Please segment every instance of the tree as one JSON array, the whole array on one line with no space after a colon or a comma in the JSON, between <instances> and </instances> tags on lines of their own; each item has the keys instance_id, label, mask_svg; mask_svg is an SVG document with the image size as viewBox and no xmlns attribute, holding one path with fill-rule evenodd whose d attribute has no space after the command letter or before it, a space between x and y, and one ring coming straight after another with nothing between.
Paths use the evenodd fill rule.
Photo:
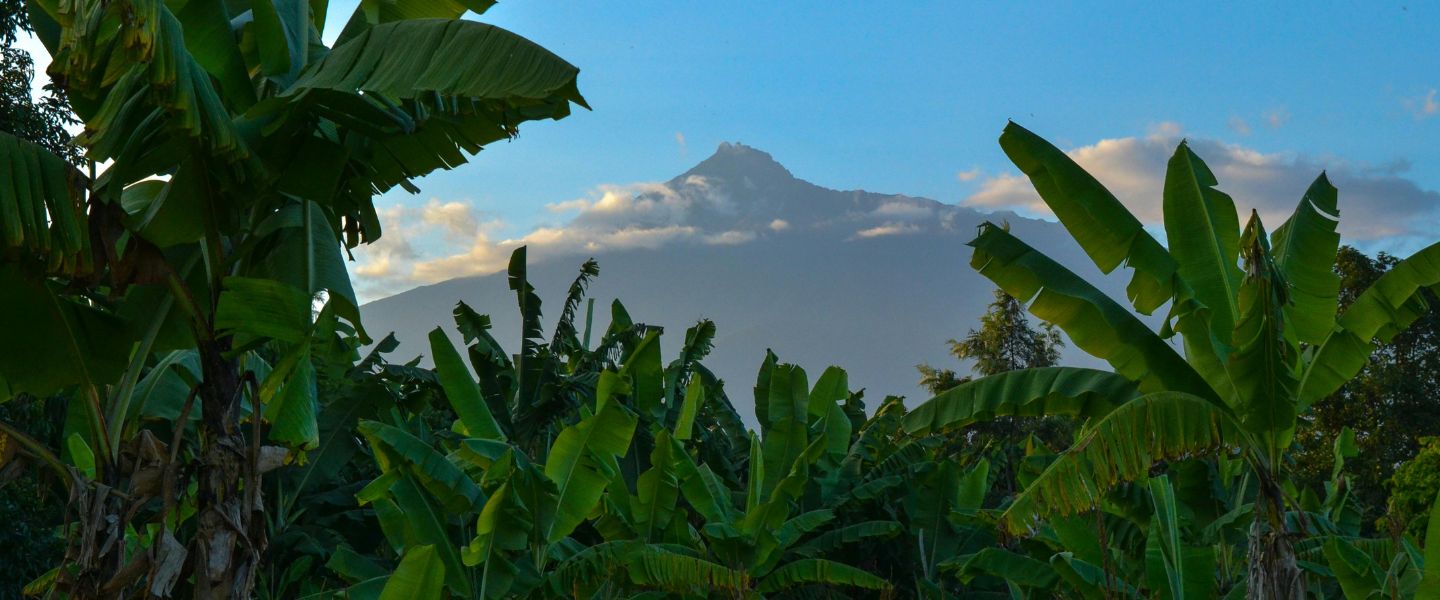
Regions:
<instances>
[{"instance_id":1,"label":"tree","mask_svg":"<svg viewBox=\"0 0 1440 600\"><path fill-rule=\"evenodd\" d=\"M30 469L19 460L6 461L6 452L0 450L0 523L8 524L0 534L0 546L7 549L0 561L0 599L20 598L22 586L51 567L60 557L63 549L54 533L63 520L63 499L44 476L47 471ZM36 98L32 91L34 65L30 54L16 45L20 36L32 30L22 0L2 0L0 4L0 130L43 147L75 166L81 166L80 155L64 126L75 122L64 100L52 86L42 98ZM64 413L63 399L47 399L27 395L9 404L0 404L0 422L11 424L20 432L54 448L60 440L60 420Z\"/></svg>"},{"instance_id":2,"label":"tree","mask_svg":"<svg viewBox=\"0 0 1440 600\"><path fill-rule=\"evenodd\" d=\"M981 318L981 328L970 330L963 340L949 339L950 353L958 359L974 361L971 369L983 377L1017 369L1052 366L1058 362L1063 344L1059 333L1052 324L1042 323L1038 330L1031 327L1019 302L998 288L994 293L995 298ZM935 368L927 364L916 366L922 377L921 384L936 395L969 379L959 378L953 370Z\"/></svg>"},{"instance_id":3,"label":"tree","mask_svg":"<svg viewBox=\"0 0 1440 600\"><path fill-rule=\"evenodd\" d=\"M140 586L161 597L186 587L197 598L248 598L265 547L263 473L317 446L316 355L344 350L328 343L339 330L367 340L341 251L381 236L373 196L436 170L456 166L490 142L512 138L523 121L565 117L574 103L585 106L576 86L577 69L539 46L499 28L458 17L490 7L486 0L361 3L331 48L322 42L327 3L283 0L170 4L148 0L30 1L33 28L54 58L50 70L86 128L79 140L89 160L110 165L92 179L43 146L0 134L0 162L12 176L0 182L0 289L6 290L0 325L9 337L0 352L0 399L65 391L72 399L63 454L20 440L67 481L78 522L56 585L78 597L111 597ZM106 541L133 531L124 545Z\"/></svg>"},{"instance_id":4,"label":"tree","mask_svg":"<svg viewBox=\"0 0 1440 600\"><path fill-rule=\"evenodd\" d=\"M1422 438L1440 435L1440 354L1440 314L1435 310L1437 299L1428 292L1423 295L1428 306L1412 326L1385 343L1376 343L1362 370L1334 394L1316 403L1309 414L1302 416L1307 425L1297 433L1297 479L1302 488L1321 489L1328 478L1333 458L1331 447L1347 425L1355 431L1359 455L1346 461L1346 470L1356 483L1351 492L1364 506L1367 525L1386 512L1390 496L1389 480L1399 465L1417 455ZM1372 259L1350 246L1341 246L1335 269L1341 280L1339 300L1342 311L1349 306L1400 260L1383 252ZM1424 499L1407 501L1411 509L1426 511L1434 494Z\"/></svg>"},{"instance_id":5,"label":"tree","mask_svg":"<svg viewBox=\"0 0 1440 600\"><path fill-rule=\"evenodd\" d=\"M971 330L963 340L950 340L951 352L957 359L975 361L972 369L983 377L1020 369L1054 366L1058 361L1063 343L1058 330L1051 323L1042 323L1038 330L1031 327L1024 313L1024 307L1013 297L998 289L994 293L995 298L981 319L982 324L979 330Z\"/></svg>"},{"instance_id":6,"label":"tree","mask_svg":"<svg viewBox=\"0 0 1440 600\"><path fill-rule=\"evenodd\" d=\"M1001 521L1010 532L1025 533L1041 516L1070 514L1095 507L1115 484L1147 477L1158 462L1231 451L1243 459L1255 481L1257 493L1249 535L1247 593L1252 598L1302 598L1305 592L1287 516L1288 456L1299 415L1356 376L1370 355L1372 340L1388 341L1422 315L1424 290L1440 285L1440 243L1396 264L1336 317L1340 280L1332 271L1339 245L1337 193L1322 173L1305 193L1291 218L1269 235L1254 212L1242 230L1232 200L1214 187L1219 182L1183 141L1168 163L1163 199L1168 248L1156 241L1115 197L1060 150L1012 122L1001 135L1000 144L1097 266L1106 273L1123 264L1135 271L1126 293L1135 310L1145 315L1168 303L1171 310L1158 334L1088 282L995 225L986 225L973 242L972 266L1027 306L1031 313L1065 331L1076 346L1110 363L1114 373L1066 368L1031 369L978 379L940 395L908 414L906 428L918 433L961 426L1002 415L1065 415L1090 419L1078 440L1033 480L1006 510ZM1184 345L1183 356L1165 341L1177 333Z\"/></svg>"},{"instance_id":7,"label":"tree","mask_svg":"<svg viewBox=\"0 0 1440 600\"><path fill-rule=\"evenodd\" d=\"M949 339L950 352L956 359L973 361L971 370L983 377L1022 369L1050 367L1058 363L1064 343L1054 324L1042 322L1038 329L1031 326L1022 304L1002 290L996 289L978 330L972 328L962 340ZM1014 492L1014 468L1024 455L1026 438L1033 435L1049 447L1062 447L1072 441L1069 421L1063 418L998 417L992 420L973 424L964 430L964 440L973 445L986 447L1000 475L991 493L998 496L1008 496ZM916 366L922 375L921 385L935 395L969 381L970 377L957 377L954 371L937 369L929 365Z\"/></svg>"}]
</instances>

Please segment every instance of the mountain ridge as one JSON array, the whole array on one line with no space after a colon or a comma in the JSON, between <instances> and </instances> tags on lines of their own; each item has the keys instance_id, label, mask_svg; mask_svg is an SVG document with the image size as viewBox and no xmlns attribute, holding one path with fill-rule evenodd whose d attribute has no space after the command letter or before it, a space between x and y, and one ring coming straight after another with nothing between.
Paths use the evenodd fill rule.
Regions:
<instances>
[{"instance_id":1,"label":"mountain ridge","mask_svg":"<svg viewBox=\"0 0 1440 600\"><path fill-rule=\"evenodd\" d=\"M737 406L750 406L743 396L768 348L815 376L833 364L849 370L852 388L867 388L875 401L889 394L921 397L915 365L922 362L963 371L966 367L947 355L947 341L977 326L994 286L970 269L967 243L984 220L1006 221L1018 236L1085 276L1096 271L1059 224L1002 213L988 214L926 198L826 188L798 178L767 152L728 141L692 168L613 207L582 212L568 226L578 228L599 226L690 227L698 234L654 248L602 246L532 258L529 278L549 307L560 301L580 262L593 255L602 271L589 290L598 305L596 329L609 323L602 306L618 298L636 321L666 327L662 342L667 358L677 351L686 329L702 317L717 322L716 350L706 362L728 384ZM364 305L364 317L372 335L394 330L402 343L392 360L426 354L425 333L439 324L458 342L449 314L458 300L493 318L496 337L512 351L519 343L518 312L503 272L447 281L414 289ZM1096 274L1093 278L1110 295L1123 294L1123 282ZM1071 363L1096 364L1073 350L1064 354ZM735 232L736 241L717 243L714 237Z\"/></svg>"}]
</instances>

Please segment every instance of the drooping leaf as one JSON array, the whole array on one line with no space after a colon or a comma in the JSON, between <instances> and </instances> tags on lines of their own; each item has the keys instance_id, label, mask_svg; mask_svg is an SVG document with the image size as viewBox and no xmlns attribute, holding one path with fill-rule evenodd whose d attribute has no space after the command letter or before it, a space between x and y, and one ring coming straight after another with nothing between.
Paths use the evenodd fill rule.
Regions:
<instances>
[{"instance_id":1,"label":"drooping leaf","mask_svg":"<svg viewBox=\"0 0 1440 600\"><path fill-rule=\"evenodd\" d=\"M308 345L301 345L294 348L286 359L292 366L282 371L273 371L261 389L261 401L265 403L265 417L272 425L268 435L269 439L297 449L312 449L319 444L317 380ZM283 382L271 383L270 377L283 378Z\"/></svg>"},{"instance_id":2,"label":"drooping leaf","mask_svg":"<svg viewBox=\"0 0 1440 600\"><path fill-rule=\"evenodd\" d=\"M575 324L576 317L580 304L591 281L599 275L599 264L592 258L582 264L579 275L573 281L567 293L560 317L555 327L551 343L552 347L561 348L569 347L577 350L581 344Z\"/></svg>"},{"instance_id":3,"label":"drooping leaf","mask_svg":"<svg viewBox=\"0 0 1440 600\"><path fill-rule=\"evenodd\" d=\"M1054 585L1057 576L1050 565L1035 559L1000 548L984 548L958 565L959 576L962 582L969 582L979 575L988 575L1029 588L1048 588Z\"/></svg>"},{"instance_id":4,"label":"drooping leaf","mask_svg":"<svg viewBox=\"0 0 1440 600\"><path fill-rule=\"evenodd\" d=\"M1072 514L1094 507L1116 483L1144 478L1156 461L1210 453L1239 444L1237 424L1222 408L1201 398L1178 392L1160 392L1140 397L1119 407L1092 425L1073 447L1062 454L1014 500L1000 519L1010 532L1025 533L1039 516Z\"/></svg>"},{"instance_id":5,"label":"drooping leaf","mask_svg":"<svg viewBox=\"0 0 1440 600\"><path fill-rule=\"evenodd\" d=\"M41 259L51 272L83 273L91 269L90 234L86 215L85 178L62 159L38 145L0 131L0 247L8 249L7 254L19 251Z\"/></svg>"},{"instance_id":6,"label":"drooping leaf","mask_svg":"<svg viewBox=\"0 0 1440 600\"><path fill-rule=\"evenodd\" d=\"M977 238L969 243L974 249L971 266L1021 302L1028 302L1031 313L1063 330L1079 348L1110 363L1117 373L1139 383L1140 392L1167 390L1182 391L1219 402L1212 388L1183 358L1132 314L1089 283L993 224L985 224Z\"/></svg>"},{"instance_id":7,"label":"drooping leaf","mask_svg":"<svg viewBox=\"0 0 1440 600\"><path fill-rule=\"evenodd\" d=\"M311 201L301 205L290 205L275 216L276 221L293 222L293 226L280 227L266 238L264 251L250 275L277 280L306 293L313 298L323 292L328 292L327 302L334 303L334 311L356 328L363 344L369 341L360 319L359 304L341 253L341 240L331 226L324 210Z\"/></svg>"},{"instance_id":8,"label":"drooping leaf","mask_svg":"<svg viewBox=\"0 0 1440 600\"><path fill-rule=\"evenodd\" d=\"M1373 558L1344 539L1333 535L1325 543L1323 547L1324 555L1347 600L1368 599L1383 594L1383 571Z\"/></svg>"},{"instance_id":9,"label":"drooping leaf","mask_svg":"<svg viewBox=\"0 0 1440 600\"><path fill-rule=\"evenodd\" d=\"M378 24L340 43L286 91L286 95L339 111L351 111L358 94L407 107L413 121L391 132L369 135L375 149L368 156L366 177L378 192L440 168L450 168L466 162L465 153L474 154L485 144L513 136L516 125L529 119L559 119L569 114L570 102L585 105L575 85L578 69L541 47L500 28L472 21L423 19ZM488 60L431 60L437 56L492 57ZM373 113L365 113L360 119L369 120Z\"/></svg>"},{"instance_id":10,"label":"drooping leaf","mask_svg":"<svg viewBox=\"0 0 1440 600\"><path fill-rule=\"evenodd\" d=\"M917 435L956 429L1002 416L1066 416L1082 418L1100 417L1137 396L1136 383L1113 373L1091 369L1067 367L1044 367L1007 372L970 381L945 391L906 414L903 422L906 430Z\"/></svg>"},{"instance_id":11,"label":"drooping leaf","mask_svg":"<svg viewBox=\"0 0 1440 600\"><path fill-rule=\"evenodd\" d=\"M246 277L233 276L224 278L224 290L221 294L215 318L216 330L234 332L296 344L303 342L308 337L311 327L311 298L303 291L276 280Z\"/></svg>"},{"instance_id":12,"label":"drooping leaf","mask_svg":"<svg viewBox=\"0 0 1440 600\"><path fill-rule=\"evenodd\" d=\"M864 521L855 524L828 530L791 549L795 554L806 557L816 557L845 546L864 543L869 540L886 539L894 537L902 531L902 526L897 521Z\"/></svg>"},{"instance_id":13,"label":"drooping leaf","mask_svg":"<svg viewBox=\"0 0 1440 600\"><path fill-rule=\"evenodd\" d=\"M1427 247L1395 265L1360 295L1338 319L1335 328L1328 336L1306 368L1298 392L1302 409L1336 391L1362 368L1370 358L1372 350L1371 340L1387 342L1426 312L1427 305L1423 292L1440 286L1440 242Z\"/></svg>"},{"instance_id":14,"label":"drooping leaf","mask_svg":"<svg viewBox=\"0 0 1440 600\"><path fill-rule=\"evenodd\" d=\"M0 331L4 331L6 343L0 345L0 379L10 394L24 392L44 396L76 384L103 385L117 381L125 369L133 341L126 326L114 315L93 306L73 301L61 295L59 287L39 277L23 273L19 266L12 263L2 263L0 267L0 289L4 290L4 309L0 311Z\"/></svg>"},{"instance_id":15,"label":"drooping leaf","mask_svg":"<svg viewBox=\"0 0 1440 600\"><path fill-rule=\"evenodd\" d=\"M715 594L719 593L740 594L749 587L749 577L742 571L728 568L719 564L699 558L663 551L647 551L635 553L628 557L628 572L633 583L647 587L684 594Z\"/></svg>"},{"instance_id":16,"label":"drooping leaf","mask_svg":"<svg viewBox=\"0 0 1440 600\"><path fill-rule=\"evenodd\" d=\"M356 430L371 443L382 472L401 469L411 474L446 510L456 513L464 513L483 503L484 494L465 472L429 445L407 432L397 427L373 421L361 421Z\"/></svg>"},{"instance_id":17,"label":"drooping leaf","mask_svg":"<svg viewBox=\"0 0 1440 600\"><path fill-rule=\"evenodd\" d=\"M843 563L822 559L802 559L780 566L760 581L757 586L757 591L764 593L773 593L799 586L814 584L853 587L874 590L889 590L892 586L888 581L861 569Z\"/></svg>"}]
</instances>

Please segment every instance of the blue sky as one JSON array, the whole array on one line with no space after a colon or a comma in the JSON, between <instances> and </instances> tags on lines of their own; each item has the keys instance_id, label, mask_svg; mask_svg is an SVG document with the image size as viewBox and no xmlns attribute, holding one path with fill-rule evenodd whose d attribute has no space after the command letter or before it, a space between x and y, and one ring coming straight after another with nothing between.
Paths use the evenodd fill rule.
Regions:
<instances>
[{"instance_id":1,"label":"blue sky","mask_svg":"<svg viewBox=\"0 0 1440 600\"><path fill-rule=\"evenodd\" d=\"M793 2L587 1L505 1L478 18L528 37L581 67L580 86L593 108L561 121L527 124L515 142L494 144L469 165L423 179L420 196L393 192L380 201L396 219L415 218L426 206L468 219L468 226L414 241L416 254L435 257L462 252L476 235L490 242L524 236L538 227L562 228L568 215L545 205L599 196L627 185L669 179L710 154L721 141L739 141L768 151L799 176L828 187L904 193L983 207L1026 207L1011 167L994 140L1011 118L1067 149L1093 149L1096 169L1121 175L1144 162L1125 162L1125 148L1099 145L1102 140L1128 140L1139 157L1147 140L1171 149L1181 135L1204 141L1236 161L1234 174L1250 173L1257 164L1312 177L1323 167L1386 181L1364 200L1383 215L1395 184L1404 187L1406 231L1370 233L1369 247L1413 250L1413 237L1436 232L1432 205L1440 188L1440 100L1439 6L1397 3L1237 3L1223 6L1152 3ZM331 26L342 24L354 3L332 5ZM1288 204L1304 190L1298 178Z\"/></svg>"}]
</instances>

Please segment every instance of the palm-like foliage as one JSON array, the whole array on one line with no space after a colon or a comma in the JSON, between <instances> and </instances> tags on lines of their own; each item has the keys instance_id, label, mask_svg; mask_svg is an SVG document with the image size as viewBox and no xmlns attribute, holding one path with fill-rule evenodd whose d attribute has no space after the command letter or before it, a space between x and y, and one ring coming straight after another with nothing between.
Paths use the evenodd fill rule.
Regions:
<instances>
[{"instance_id":1,"label":"palm-like foliage","mask_svg":"<svg viewBox=\"0 0 1440 600\"><path fill-rule=\"evenodd\" d=\"M366 340L341 250L381 236L372 197L437 169L455 167L487 143L513 136L522 121L565 117L572 103L585 105L576 88L577 69L542 48L505 30L458 17L489 8L485 1L362 2L332 48L320 39L328 3L291 0L167 3L150 0L30 1L34 29L54 58L49 74L63 88L86 129L79 139L89 160L105 166L98 175L81 173L39 147L0 133L0 236L8 345L0 356L0 402L18 393L64 393L73 399L66 456L93 456L93 477L74 480L72 501L87 508L81 530L135 531L131 544L106 543L106 536L77 538L59 583L76 594L109 596L142 586L163 596L182 580L201 598L245 597L251 591L265 541L260 478L282 447L298 455L321 445L316 371L335 336L353 331ZM177 420L171 427L144 422L158 413Z\"/></svg>"},{"instance_id":2,"label":"palm-like foliage","mask_svg":"<svg viewBox=\"0 0 1440 600\"><path fill-rule=\"evenodd\" d=\"M738 420L720 384L699 362L709 351L714 325L704 321L690 330L675 362L662 366L659 331L618 318L594 348L578 338L575 319L587 282L600 272L592 260L572 285L550 343L542 341L541 302L528 284L523 249L513 255L509 272L523 323L520 352L508 357L488 332L489 320L460 304L454 316L468 347L468 366L443 330L432 331L433 381L454 421L436 423L409 409L381 412L357 425L379 467L378 476L355 495L372 512L392 551L356 552L346 545L330 553L327 563L354 596L378 592L383 597L585 597L652 592L685 597L779 595L853 587L885 590L892 586L882 578L834 556L860 541L894 536L900 529L895 521L844 522L838 515L849 496L838 475L854 437L850 416L841 405L850 399L843 370L829 369L811 389L802 370L769 357L762 368L756 394L768 414L763 437L749 436L739 456L729 453Z\"/></svg>"},{"instance_id":3,"label":"palm-like foliage","mask_svg":"<svg viewBox=\"0 0 1440 600\"><path fill-rule=\"evenodd\" d=\"M1259 493L1251 536L1249 592L1253 597L1300 597L1304 589L1284 515L1296 502L1284 494L1286 457L1299 412L1335 390L1364 364L1372 339L1386 340L1418 317L1424 301L1420 291L1440 284L1440 245L1432 246L1403 261L1338 317L1334 314L1338 281L1331 271L1338 246L1336 191L1322 174L1301 199L1294 214L1270 236L1253 213L1242 232L1232 200L1217 189L1215 176L1183 142L1169 162L1163 197L1168 248L1156 241L1108 191L1062 152L1016 124L1009 125L1000 144L1097 266L1107 273L1124 264L1134 271L1127 293L1135 311L1146 314L1168 303L1170 308L1160 332L1151 331L1125 307L997 226L985 225L973 243L972 266L1006 292L1028 304L1030 312L1064 330L1076 346L1110 363L1117 375L1132 383L1134 392L1114 393L1115 383L1079 382L1043 369L1007 374L1005 384L983 378L940 395L907 417L906 426L913 431L940 430L992 415L1055 414L1090 418L1075 445L1060 456L1015 499L1001 520L1011 532L1033 531L1039 516L1072 514L1099 505L1116 484L1145 478L1156 463L1215 453L1242 457L1255 475ZM1177 333L1184 345L1183 356L1165 340Z\"/></svg>"}]
</instances>

